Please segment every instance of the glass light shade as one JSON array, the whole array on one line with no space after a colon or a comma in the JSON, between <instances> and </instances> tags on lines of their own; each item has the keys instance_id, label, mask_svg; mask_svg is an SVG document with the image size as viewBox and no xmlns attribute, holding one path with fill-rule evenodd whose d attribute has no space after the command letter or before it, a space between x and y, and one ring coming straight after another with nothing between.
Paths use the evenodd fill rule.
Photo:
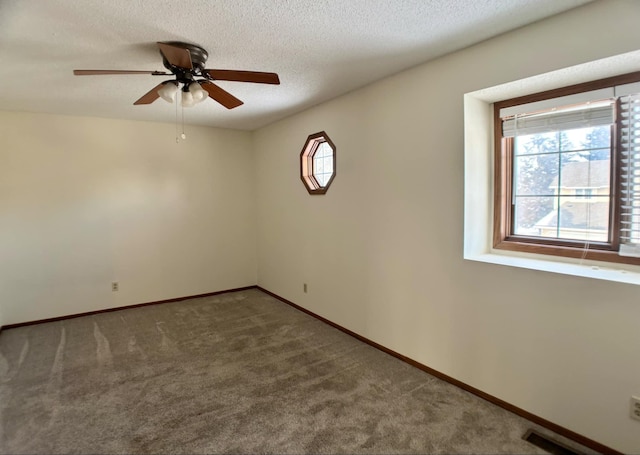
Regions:
<instances>
[{"instance_id":1,"label":"glass light shade","mask_svg":"<svg viewBox=\"0 0 640 455\"><path fill-rule=\"evenodd\" d=\"M182 99L181 99L183 108L184 107L192 107L196 104L194 100L194 98L191 92L187 91L182 91Z\"/></svg>"},{"instance_id":2,"label":"glass light shade","mask_svg":"<svg viewBox=\"0 0 640 455\"><path fill-rule=\"evenodd\" d=\"M201 86L198 82L192 82L189 86L189 91L192 95L193 96L194 104L196 104L202 101L207 98L208 94Z\"/></svg>"},{"instance_id":3,"label":"glass light shade","mask_svg":"<svg viewBox=\"0 0 640 455\"><path fill-rule=\"evenodd\" d=\"M177 90L178 92L178 87L176 83L172 82L164 84L162 88L157 91L158 95L164 100L170 103L173 103Z\"/></svg>"}]
</instances>

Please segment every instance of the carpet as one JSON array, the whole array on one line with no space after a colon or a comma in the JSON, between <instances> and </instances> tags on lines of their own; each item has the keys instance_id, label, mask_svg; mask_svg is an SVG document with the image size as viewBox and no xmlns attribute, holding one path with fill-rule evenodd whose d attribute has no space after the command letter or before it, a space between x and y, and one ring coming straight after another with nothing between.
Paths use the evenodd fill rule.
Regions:
<instances>
[{"instance_id":1,"label":"carpet","mask_svg":"<svg viewBox=\"0 0 640 455\"><path fill-rule=\"evenodd\" d=\"M124 310L5 330L0 335L0 451L4 453L199 454L206 453L367 454L450 453L546 453L521 438L527 428L543 428L411 366L313 318L256 289Z\"/></svg>"}]
</instances>

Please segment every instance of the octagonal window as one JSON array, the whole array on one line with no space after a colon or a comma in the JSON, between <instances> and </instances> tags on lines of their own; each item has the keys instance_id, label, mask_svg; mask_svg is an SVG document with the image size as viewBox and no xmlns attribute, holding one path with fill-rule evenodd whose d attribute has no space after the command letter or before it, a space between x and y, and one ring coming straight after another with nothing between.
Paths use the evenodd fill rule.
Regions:
<instances>
[{"instance_id":1,"label":"octagonal window","mask_svg":"<svg viewBox=\"0 0 640 455\"><path fill-rule=\"evenodd\" d=\"M307 139L300 155L301 165L301 178L307 189L310 194L323 194L327 191L335 176L336 170L335 164L336 158L336 147L325 132L320 132L310 135Z\"/></svg>"}]
</instances>

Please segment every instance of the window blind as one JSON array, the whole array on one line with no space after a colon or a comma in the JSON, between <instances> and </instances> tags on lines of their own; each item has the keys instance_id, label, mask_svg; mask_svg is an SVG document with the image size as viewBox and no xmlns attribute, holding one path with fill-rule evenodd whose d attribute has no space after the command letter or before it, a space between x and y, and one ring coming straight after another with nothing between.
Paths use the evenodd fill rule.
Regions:
<instances>
[{"instance_id":1,"label":"window blind","mask_svg":"<svg viewBox=\"0 0 640 455\"><path fill-rule=\"evenodd\" d=\"M559 111L549 111L544 113L516 116L510 118L504 119L502 124L504 137L512 137L519 135L537 134L563 130L607 125L611 125L614 121L613 104L610 102L604 105L588 106L578 109Z\"/></svg>"},{"instance_id":2,"label":"window blind","mask_svg":"<svg viewBox=\"0 0 640 455\"><path fill-rule=\"evenodd\" d=\"M500 109L500 118L508 118L517 115L529 114L537 112L548 111L566 106L585 105L589 103L597 102L597 100L605 100L631 93L639 93L640 90L634 90L631 83L623 86L610 87L553 98L528 103L520 104Z\"/></svg>"},{"instance_id":3,"label":"window blind","mask_svg":"<svg viewBox=\"0 0 640 455\"><path fill-rule=\"evenodd\" d=\"M620 255L627 256L640 256L640 93L620 97L619 125L620 131L620 165L621 169L620 182L621 188Z\"/></svg>"}]
</instances>

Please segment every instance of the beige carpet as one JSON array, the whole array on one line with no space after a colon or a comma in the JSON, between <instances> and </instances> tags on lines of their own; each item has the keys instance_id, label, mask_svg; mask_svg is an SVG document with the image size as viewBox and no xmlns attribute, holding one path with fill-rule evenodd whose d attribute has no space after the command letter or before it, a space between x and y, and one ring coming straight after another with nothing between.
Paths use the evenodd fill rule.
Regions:
<instances>
[{"instance_id":1,"label":"beige carpet","mask_svg":"<svg viewBox=\"0 0 640 455\"><path fill-rule=\"evenodd\" d=\"M5 330L0 335L0 452L5 453L383 453L546 453L520 438L531 423L410 366L256 290L250 290Z\"/></svg>"}]
</instances>

